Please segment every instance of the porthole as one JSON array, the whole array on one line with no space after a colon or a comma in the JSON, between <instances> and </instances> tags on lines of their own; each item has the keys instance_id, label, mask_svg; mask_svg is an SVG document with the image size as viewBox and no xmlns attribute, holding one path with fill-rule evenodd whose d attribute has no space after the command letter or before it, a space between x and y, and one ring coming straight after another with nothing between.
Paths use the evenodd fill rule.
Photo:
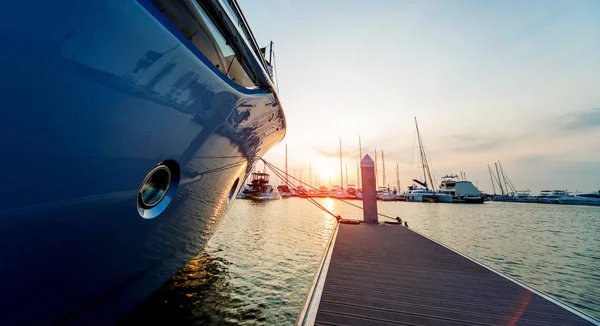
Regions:
<instances>
[{"instance_id":1,"label":"porthole","mask_svg":"<svg viewBox=\"0 0 600 326\"><path fill-rule=\"evenodd\" d=\"M141 185L138 191L137 200L137 206L139 214L146 219L150 219L155 217L162 213L167 207L175 196L177 188L179 184L180 176L180 170L178 164L172 160L167 160L158 164L148 172Z\"/></svg>"}]
</instances>

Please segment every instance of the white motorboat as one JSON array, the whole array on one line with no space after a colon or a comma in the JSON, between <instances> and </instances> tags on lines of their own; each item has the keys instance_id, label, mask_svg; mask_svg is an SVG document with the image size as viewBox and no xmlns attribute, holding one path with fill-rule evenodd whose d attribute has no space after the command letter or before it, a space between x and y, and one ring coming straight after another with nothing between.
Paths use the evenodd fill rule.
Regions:
<instances>
[{"instance_id":1,"label":"white motorboat","mask_svg":"<svg viewBox=\"0 0 600 326\"><path fill-rule=\"evenodd\" d=\"M251 183L247 185L247 189L244 190L244 198L261 201L268 200L277 200L282 198L278 190L269 184L269 174L265 173L251 173Z\"/></svg>"},{"instance_id":2,"label":"white motorboat","mask_svg":"<svg viewBox=\"0 0 600 326\"><path fill-rule=\"evenodd\" d=\"M377 193L377 199L384 201L394 201L395 199L395 195L389 188L385 187L379 187Z\"/></svg>"},{"instance_id":3,"label":"white motorboat","mask_svg":"<svg viewBox=\"0 0 600 326\"><path fill-rule=\"evenodd\" d=\"M583 205L600 206L600 190L595 192L576 194L578 195L558 198L557 200L559 204L574 205Z\"/></svg>"},{"instance_id":4,"label":"white motorboat","mask_svg":"<svg viewBox=\"0 0 600 326\"><path fill-rule=\"evenodd\" d=\"M395 199L397 201L405 201L407 200L406 195L406 194L402 192L398 192L397 194L396 192Z\"/></svg>"},{"instance_id":5,"label":"white motorboat","mask_svg":"<svg viewBox=\"0 0 600 326\"><path fill-rule=\"evenodd\" d=\"M461 203L483 203L485 200L485 196L480 192L478 188L469 181L460 181L457 175L447 175L442 177L442 181L440 185L439 193L447 194L452 196L452 202Z\"/></svg>"},{"instance_id":6,"label":"white motorboat","mask_svg":"<svg viewBox=\"0 0 600 326\"><path fill-rule=\"evenodd\" d=\"M540 203L554 204L558 204L559 202L558 200L564 197L569 197L569 193L567 191L563 190L542 190L539 196L537 196L537 202Z\"/></svg>"},{"instance_id":7,"label":"white motorboat","mask_svg":"<svg viewBox=\"0 0 600 326\"><path fill-rule=\"evenodd\" d=\"M448 194L445 194L431 190L427 189L420 188L416 188L413 186L409 193L405 195L406 201L415 202L429 202L448 203L452 203L452 195Z\"/></svg>"},{"instance_id":8,"label":"white motorboat","mask_svg":"<svg viewBox=\"0 0 600 326\"><path fill-rule=\"evenodd\" d=\"M535 203L537 202L537 198L536 197L531 195L530 192L531 191L520 191L516 193L514 197L516 202Z\"/></svg>"}]
</instances>

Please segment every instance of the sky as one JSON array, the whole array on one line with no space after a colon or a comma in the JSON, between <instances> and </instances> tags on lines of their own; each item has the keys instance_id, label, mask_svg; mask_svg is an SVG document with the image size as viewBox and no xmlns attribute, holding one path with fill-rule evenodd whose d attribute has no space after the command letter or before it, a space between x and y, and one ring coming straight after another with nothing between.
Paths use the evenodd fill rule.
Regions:
<instances>
[{"instance_id":1,"label":"sky","mask_svg":"<svg viewBox=\"0 0 600 326\"><path fill-rule=\"evenodd\" d=\"M465 172L467 177L483 191L493 193L487 165L499 161L516 188L537 194L542 189L567 189L571 191L600 191L600 1L540 1L455 1L347 0L341 1L287 0L238 0L260 46L274 42L280 99L286 115L288 126L285 139L264 157L269 161L283 168L287 144L289 172L308 180L310 164L313 180L319 173L325 186L331 176L333 184L339 184L339 141L341 136L344 157L343 166L347 165L349 183L356 183L359 134L362 140L363 155L378 153L379 181L382 182L381 151L385 153L386 177L390 187L397 186L395 168L399 166L401 188L411 185L413 178L422 178L414 121L416 117L429 161L438 182L443 175Z\"/></svg>"}]
</instances>

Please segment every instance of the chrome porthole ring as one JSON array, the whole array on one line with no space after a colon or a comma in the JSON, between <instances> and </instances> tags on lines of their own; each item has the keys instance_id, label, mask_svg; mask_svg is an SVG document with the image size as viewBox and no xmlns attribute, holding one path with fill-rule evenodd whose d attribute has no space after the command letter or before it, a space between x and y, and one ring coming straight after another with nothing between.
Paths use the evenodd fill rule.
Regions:
<instances>
[{"instance_id":1,"label":"chrome porthole ring","mask_svg":"<svg viewBox=\"0 0 600 326\"><path fill-rule=\"evenodd\" d=\"M138 211L143 218L148 219L154 218L163 212L171 201L175 194L176 189L179 183L179 167L175 161L166 161L160 163L149 172L144 179L138 191L137 200L137 205Z\"/></svg>"},{"instance_id":2,"label":"chrome porthole ring","mask_svg":"<svg viewBox=\"0 0 600 326\"><path fill-rule=\"evenodd\" d=\"M171 183L171 173L168 167L164 165L159 165L150 171L144 180L139 191L139 205L145 208L150 208L156 206L166 195Z\"/></svg>"}]
</instances>

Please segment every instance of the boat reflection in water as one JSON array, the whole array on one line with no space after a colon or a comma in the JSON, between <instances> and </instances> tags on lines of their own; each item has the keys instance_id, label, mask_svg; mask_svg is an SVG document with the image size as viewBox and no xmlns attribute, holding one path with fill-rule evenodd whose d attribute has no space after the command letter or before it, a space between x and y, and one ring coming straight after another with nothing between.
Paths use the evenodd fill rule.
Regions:
<instances>
[{"instance_id":1,"label":"boat reflection in water","mask_svg":"<svg viewBox=\"0 0 600 326\"><path fill-rule=\"evenodd\" d=\"M5 3L4 10L9 13L0 24L1 93L6 113L0 121L0 135L5 172L1 191L0 232L0 324L113 324L139 304L197 253L213 234L253 166L253 161L282 139L287 125L264 58L235 2L201 1L122 0L63 2L34 1ZM32 314L31 302L42 302Z\"/></svg>"}]
</instances>

